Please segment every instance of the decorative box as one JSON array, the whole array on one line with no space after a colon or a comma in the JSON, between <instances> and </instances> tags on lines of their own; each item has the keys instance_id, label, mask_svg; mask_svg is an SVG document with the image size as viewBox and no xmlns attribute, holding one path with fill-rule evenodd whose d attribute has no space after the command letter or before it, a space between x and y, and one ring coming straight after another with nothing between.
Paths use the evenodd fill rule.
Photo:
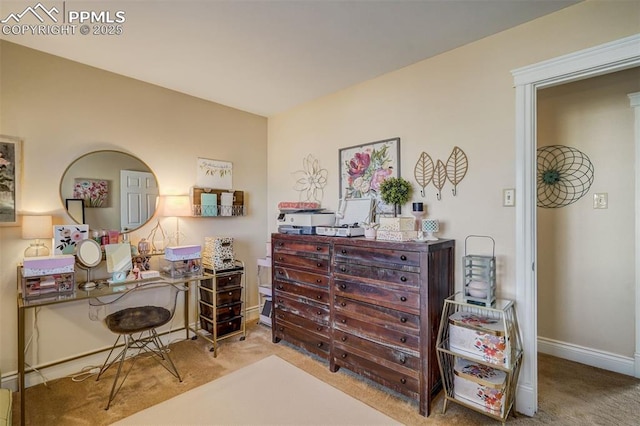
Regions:
<instances>
[{"instance_id":1,"label":"decorative box","mask_svg":"<svg viewBox=\"0 0 640 426\"><path fill-rule=\"evenodd\" d=\"M202 274L202 270L201 259L190 259L173 261L165 259L160 259L160 273L171 278L181 278L198 275Z\"/></svg>"},{"instance_id":2,"label":"decorative box","mask_svg":"<svg viewBox=\"0 0 640 426\"><path fill-rule=\"evenodd\" d=\"M56 296L68 293L72 293L75 289L75 276L74 272L67 272L69 273L51 274L36 276L22 276L22 298L27 299L49 296Z\"/></svg>"},{"instance_id":3,"label":"decorative box","mask_svg":"<svg viewBox=\"0 0 640 426\"><path fill-rule=\"evenodd\" d=\"M385 231L415 231L415 217L379 217L379 225L378 232L382 230Z\"/></svg>"},{"instance_id":4,"label":"decorative box","mask_svg":"<svg viewBox=\"0 0 640 426\"><path fill-rule=\"evenodd\" d=\"M186 260L199 259L202 257L201 252L201 246L197 245L187 245L181 246L166 247L164 257L166 260L173 261Z\"/></svg>"},{"instance_id":5,"label":"decorative box","mask_svg":"<svg viewBox=\"0 0 640 426\"><path fill-rule=\"evenodd\" d=\"M455 397L473 405L484 411L497 416L502 416L505 408L506 380L506 372L461 358L457 358L454 368L454 376L453 385Z\"/></svg>"},{"instance_id":6,"label":"decorative box","mask_svg":"<svg viewBox=\"0 0 640 426\"><path fill-rule=\"evenodd\" d=\"M206 267L217 270L222 270L235 267L235 259L233 245L233 238L229 237L205 237L204 257L203 262Z\"/></svg>"},{"instance_id":7,"label":"decorative box","mask_svg":"<svg viewBox=\"0 0 640 426\"><path fill-rule=\"evenodd\" d=\"M506 367L510 366L511 358L508 350L509 344L506 335L503 320L479 315L464 311L460 311L453 314L449 317L449 346L450 350L459 352L476 359Z\"/></svg>"},{"instance_id":8,"label":"decorative box","mask_svg":"<svg viewBox=\"0 0 640 426\"><path fill-rule=\"evenodd\" d=\"M55 255L53 256L44 256L24 258L22 276L27 277L49 275L53 274L72 273L74 272L75 256L71 255Z\"/></svg>"},{"instance_id":9,"label":"decorative box","mask_svg":"<svg viewBox=\"0 0 640 426\"><path fill-rule=\"evenodd\" d=\"M417 238L417 231L401 231L381 230L377 230L377 240L400 241L409 241L413 240Z\"/></svg>"}]
</instances>

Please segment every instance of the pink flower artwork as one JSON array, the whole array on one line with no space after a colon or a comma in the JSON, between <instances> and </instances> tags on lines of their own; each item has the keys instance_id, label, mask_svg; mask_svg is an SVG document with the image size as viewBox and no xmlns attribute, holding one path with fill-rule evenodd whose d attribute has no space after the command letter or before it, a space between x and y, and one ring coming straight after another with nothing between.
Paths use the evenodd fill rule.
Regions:
<instances>
[{"instance_id":1,"label":"pink flower artwork","mask_svg":"<svg viewBox=\"0 0 640 426\"><path fill-rule=\"evenodd\" d=\"M73 192L73 198L82 199L84 200L85 207L108 207L109 184L107 180L85 179L75 179L75 182Z\"/></svg>"}]
</instances>

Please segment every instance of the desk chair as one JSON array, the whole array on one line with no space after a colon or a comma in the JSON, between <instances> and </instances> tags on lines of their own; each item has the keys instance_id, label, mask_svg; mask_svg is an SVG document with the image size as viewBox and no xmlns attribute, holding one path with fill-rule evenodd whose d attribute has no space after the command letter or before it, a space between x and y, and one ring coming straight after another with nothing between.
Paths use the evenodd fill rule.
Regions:
<instances>
[{"instance_id":1,"label":"desk chair","mask_svg":"<svg viewBox=\"0 0 640 426\"><path fill-rule=\"evenodd\" d=\"M117 334L117 338L98 374L97 380L114 364L118 361L118 367L106 408L107 411L111 403L124 383L136 360L137 356L143 351L150 353L158 362L181 382L181 377L169 354L167 347L161 342L156 329L170 322L175 312L177 296L180 292L185 292L186 288L168 283L161 282L140 284L123 292L120 295L89 299L90 311L90 319L103 322L110 331ZM121 379L123 364L128 355L132 358L129 366ZM116 356L111 358L122 338L124 346Z\"/></svg>"}]
</instances>

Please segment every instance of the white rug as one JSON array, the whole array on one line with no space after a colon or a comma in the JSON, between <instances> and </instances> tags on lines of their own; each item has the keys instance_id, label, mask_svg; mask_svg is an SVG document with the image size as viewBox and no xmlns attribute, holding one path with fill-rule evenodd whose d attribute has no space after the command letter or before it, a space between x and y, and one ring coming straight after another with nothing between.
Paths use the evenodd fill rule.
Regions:
<instances>
[{"instance_id":1,"label":"white rug","mask_svg":"<svg viewBox=\"0 0 640 426\"><path fill-rule=\"evenodd\" d=\"M399 425L400 423L339 390L327 384L276 356L273 355L260 361L121 420L113 425L382 425Z\"/></svg>"}]
</instances>

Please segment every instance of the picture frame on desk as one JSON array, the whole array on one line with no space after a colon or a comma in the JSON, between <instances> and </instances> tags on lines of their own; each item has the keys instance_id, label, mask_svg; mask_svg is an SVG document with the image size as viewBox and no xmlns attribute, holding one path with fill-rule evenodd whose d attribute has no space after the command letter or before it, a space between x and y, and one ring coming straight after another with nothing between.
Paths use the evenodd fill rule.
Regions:
<instances>
[{"instance_id":1,"label":"picture frame on desk","mask_svg":"<svg viewBox=\"0 0 640 426\"><path fill-rule=\"evenodd\" d=\"M388 177L400 177L400 138L392 138L339 149L339 189L340 199L351 198L372 198L376 200L376 214L393 214L394 206L383 203L379 191L380 183Z\"/></svg>"}]
</instances>

